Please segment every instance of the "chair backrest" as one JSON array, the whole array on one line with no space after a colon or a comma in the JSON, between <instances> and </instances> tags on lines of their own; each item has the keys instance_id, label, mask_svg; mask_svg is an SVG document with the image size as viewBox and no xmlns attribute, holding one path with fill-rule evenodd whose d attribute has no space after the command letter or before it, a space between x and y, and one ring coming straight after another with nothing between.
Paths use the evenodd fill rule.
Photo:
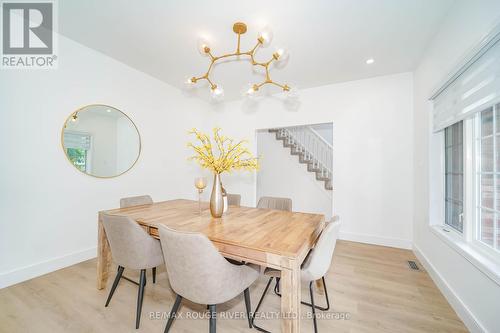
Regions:
<instances>
[{"instance_id":1,"label":"chair backrest","mask_svg":"<svg viewBox=\"0 0 500 333\"><path fill-rule=\"evenodd\" d=\"M102 221L111 250L112 256L115 263L126 268L137 269L145 269L154 267L158 265L158 261L163 262L157 257L162 254L159 248L159 242L153 238L136 222L127 216L123 216L107 214L102 214Z\"/></svg>"},{"instance_id":2,"label":"chair backrest","mask_svg":"<svg viewBox=\"0 0 500 333\"><path fill-rule=\"evenodd\" d=\"M288 211L292 211L292 201L290 198L268 197L261 197L258 202L257 207L258 208L266 208L271 209Z\"/></svg>"},{"instance_id":3,"label":"chair backrest","mask_svg":"<svg viewBox=\"0 0 500 333\"><path fill-rule=\"evenodd\" d=\"M160 224L159 229L161 243L171 288L179 295L199 304L220 304L234 297L244 289L238 290L245 277L241 270L248 267L234 265L230 263L222 256L209 239L205 235L198 233L177 231Z\"/></svg>"},{"instance_id":4,"label":"chair backrest","mask_svg":"<svg viewBox=\"0 0 500 333\"><path fill-rule=\"evenodd\" d=\"M309 281L317 280L323 277L327 272L330 266L338 236L341 224L341 222L339 221L327 223L327 224L321 234L315 246L311 251L302 266L302 277Z\"/></svg>"},{"instance_id":5,"label":"chair backrest","mask_svg":"<svg viewBox=\"0 0 500 333\"><path fill-rule=\"evenodd\" d=\"M228 205L237 206L239 207L241 202L241 195L237 194L227 194L228 204Z\"/></svg>"},{"instance_id":6,"label":"chair backrest","mask_svg":"<svg viewBox=\"0 0 500 333\"><path fill-rule=\"evenodd\" d=\"M124 208L129 207L136 206L140 205L153 204L153 201L150 195L143 195L142 196L138 196L122 198L120 200L120 208Z\"/></svg>"}]
</instances>

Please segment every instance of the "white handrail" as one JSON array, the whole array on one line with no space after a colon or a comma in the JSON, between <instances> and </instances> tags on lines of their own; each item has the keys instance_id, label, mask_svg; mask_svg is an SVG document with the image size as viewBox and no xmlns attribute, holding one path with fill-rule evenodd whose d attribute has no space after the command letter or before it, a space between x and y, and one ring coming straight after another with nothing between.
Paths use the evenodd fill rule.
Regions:
<instances>
[{"instance_id":1,"label":"white handrail","mask_svg":"<svg viewBox=\"0 0 500 333\"><path fill-rule=\"evenodd\" d=\"M324 137L319 134L316 130L309 126L307 126L310 131L311 131L321 140L331 149L333 149L333 146L327 141L326 140Z\"/></svg>"}]
</instances>

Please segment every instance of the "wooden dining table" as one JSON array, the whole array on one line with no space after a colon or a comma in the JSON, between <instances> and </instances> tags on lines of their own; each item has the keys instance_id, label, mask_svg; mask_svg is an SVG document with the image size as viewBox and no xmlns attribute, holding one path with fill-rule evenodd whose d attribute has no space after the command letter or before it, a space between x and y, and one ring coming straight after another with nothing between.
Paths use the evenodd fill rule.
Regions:
<instances>
[{"instance_id":1,"label":"wooden dining table","mask_svg":"<svg viewBox=\"0 0 500 333\"><path fill-rule=\"evenodd\" d=\"M207 203L202 203L201 210L197 201L178 199L145 205L103 211L99 212L98 229L97 288L102 289L106 287L111 261L111 252L102 221L103 213L127 216L139 223L152 237L159 238L158 226L163 225L182 231L199 232L207 236L224 257L281 270L281 332L300 332L301 275L300 277L300 267L308 252L313 247L325 224L324 215L245 207L230 206L227 212L220 218L212 218Z\"/></svg>"}]
</instances>

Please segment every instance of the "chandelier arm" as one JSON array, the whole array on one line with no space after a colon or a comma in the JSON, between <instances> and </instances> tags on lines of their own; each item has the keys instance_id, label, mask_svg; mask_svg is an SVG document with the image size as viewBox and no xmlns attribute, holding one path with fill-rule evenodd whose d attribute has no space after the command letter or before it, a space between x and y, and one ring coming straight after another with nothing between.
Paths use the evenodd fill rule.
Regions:
<instances>
[{"instance_id":1,"label":"chandelier arm","mask_svg":"<svg viewBox=\"0 0 500 333\"><path fill-rule=\"evenodd\" d=\"M215 89L217 86L216 84L212 82L210 78L207 76L205 78L209 83L211 85L211 89Z\"/></svg>"},{"instance_id":2,"label":"chandelier arm","mask_svg":"<svg viewBox=\"0 0 500 333\"><path fill-rule=\"evenodd\" d=\"M245 53L249 55L249 57L250 55L253 61L253 59L255 54L258 47L261 45L260 42L256 42L258 43L250 50Z\"/></svg>"},{"instance_id":3,"label":"chandelier arm","mask_svg":"<svg viewBox=\"0 0 500 333\"><path fill-rule=\"evenodd\" d=\"M216 61L217 60L212 60L206 73L205 76L208 76L210 73Z\"/></svg>"},{"instance_id":4,"label":"chandelier arm","mask_svg":"<svg viewBox=\"0 0 500 333\"><path fill-rule=\"evenodd\" d=\"M285 91L289 91L290 87L286 84L280 84L276 82L272 81L267 83L275 85L281 88Z\"/></svg>"},{"instance_id":5,"label":"chandelier arm","mask_svg":"<svg viewBox=\"0 0 500 333\"><path fill-rule=\"evenodd\" d=\"M258 88L260 88L269 82L264 81L258 84L253 85L257 87Z\"/></svg>"},{"instance_id":6,"label":"chandelier arm","mask_svg":"<svg viewBox=\"0 0 500 333\"><path fill-rule=\"evenodd\" d=\"M238 33L237 36L237 43L236 54L240 54L240 45L241 33Z\"/></svg>"},{"instance_id":7,"label":"chandelier arm","mask_svg":"<svg viewBox=\"0 0 500 333\"><path fill-rule=\"evenodd\" d=\"M255 62L254 65L258 65L264 67L268 66L267 65L267 63L265 63Z\"/></svg>"},{"instance_id":8,"label":"chandelier arm","mask_svg":"<svg viewBox=\"0 0 500 333\"><path fill-rule=\"evenodd\" d=\"M269 69L269 64L265 66L266 76L266 81L271 81Z\"/></svg>"}]
</instances>

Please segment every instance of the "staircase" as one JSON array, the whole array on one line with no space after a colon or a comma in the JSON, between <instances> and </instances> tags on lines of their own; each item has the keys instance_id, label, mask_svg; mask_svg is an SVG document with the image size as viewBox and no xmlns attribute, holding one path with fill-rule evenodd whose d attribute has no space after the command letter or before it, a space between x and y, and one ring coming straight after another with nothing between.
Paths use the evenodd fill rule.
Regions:
<instances>
[{"instance_id":1,"label":"staircase","mask_svg":"<svg viewBox=\"0 0 500 333\"><path fill-rule=\"evenodd\" d=\"M296 126L298 127L278 128L269 129L269 133L275 133L276 139L282 141L285 148L290 148L291 155L298 155L300 163L307 164L307 170L315 174L316 180L322 182L326 190L333 190L332 177L332 171L333 149L331 145L312 128L309 126Z\"/></svg>"}]
</instances>

